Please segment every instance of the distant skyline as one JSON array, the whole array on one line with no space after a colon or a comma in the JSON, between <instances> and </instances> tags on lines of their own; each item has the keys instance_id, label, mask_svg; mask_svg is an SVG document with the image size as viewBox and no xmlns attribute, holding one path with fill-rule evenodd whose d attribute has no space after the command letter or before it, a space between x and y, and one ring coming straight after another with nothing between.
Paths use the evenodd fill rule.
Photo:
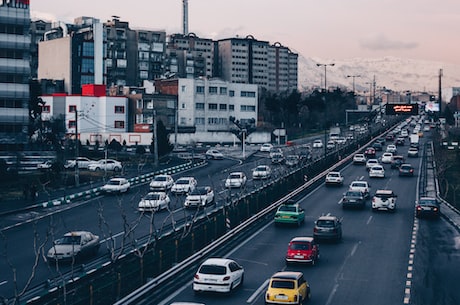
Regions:
<instances>
[{"instance_id":1,"label":"distant skyline","mask_svg":"<svg viewBox=\"0 0 460 305\"><path fill-rule=\"evenodd\" d=\"M402 1L392 0L375 1L361 0L328 0L320 1L290 0L279 1L269 0L189 0L189 31L200 37L218 40L224 38L253 36L257 39L273 43L278 42L305 57L318 58L329 61L353 58L378 58L387 56L430 61L460 65L460 44L458 40L460 15L460 0L406 0ZM170 34L182 32L182 0L140 0L136 1L104 0L57 1L53 0L30 0L31 18L72 23L74 18L82 16L96 17L104 22L118 15L120 20L129 22L131 28L141 28L155 30L163 30Z\"/></svg>"}]
</instances>

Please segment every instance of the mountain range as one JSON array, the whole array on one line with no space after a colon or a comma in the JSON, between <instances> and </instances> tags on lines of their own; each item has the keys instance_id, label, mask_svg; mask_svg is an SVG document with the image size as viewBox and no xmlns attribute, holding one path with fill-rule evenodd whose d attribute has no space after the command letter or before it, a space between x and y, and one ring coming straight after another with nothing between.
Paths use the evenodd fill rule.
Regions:
<instances>
[{"instance_id":1,"label":"mountain range","mask_svg":"<svg viewBox=\"0 0 460 305\"><path fill-rule=\"evenodd\" d=\"M319 87L324 89L324 75L325 70L324 66L317 66L317 64L335 64L332 66L326 66L326 79L328 87L336 87L347 88L347 90L353 90L353 75L355 84L355 91L369 91L375 77L375 85L377 89L385 87L394 91L405 91L438 92L440 71L442 68L441 88L445 88L460 87L460 65L439 62L418 60L397 58L398 57L368 58L356 58L341 60L326 60L318 58L308 58L304 57L299 54L298 63L298 78L299 88L301 91Z\"/></svg>"}]
</instances>

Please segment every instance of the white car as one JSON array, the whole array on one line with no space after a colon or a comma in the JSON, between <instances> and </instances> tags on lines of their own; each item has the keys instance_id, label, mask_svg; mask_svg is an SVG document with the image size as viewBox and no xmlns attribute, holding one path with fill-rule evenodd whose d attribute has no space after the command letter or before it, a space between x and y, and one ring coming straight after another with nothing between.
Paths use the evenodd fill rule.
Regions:
<instances>
[{"instance_id":1,"label":"white car","mask_svg":"<svg viewBox=\"0 0 460 305\"><path fill-rule=\"evenodd\" d=\"M397 152L397 149L396 145L392 144L388 144L390 145L387 145L386 152L393 153L393 154Z\"/></svg>"},{"instance_id":2,"label":"white car","mask_svg":"<svg viewBox=\"0 0 460 305\"><path fill-rule=\"evenodd\" d=\"M197 182L195 178L191 177L182 177L177 180L176 181L171 188L171 192L173 193L180 194L186 194L194 190L197 184Z\"/></svg>"},{"instance_id":3,"label":"white car","mask_svg":"<svg viewBox=\"0 0 460 305\"><path fill-rule=\"evenodd\" d=\"M101 191L105 193L124 193L129 191L130 187L131 186L129 181L125 178L111 178L103 187L102 185Z\"/></svg>"},{"instance_id":4,"label":"white car","mask_svg":"<svg viewBox=\"0 0 460 305\"><path fill-rule=\"evenodd\" d=\"M98 162L85 157L79 157L74 160L67 160L64 166L67 169L74 169L78 161L78 168L81 169L88 169L89 165L92 163Z\"/></svg>"},{"instance_id":5,"label":"white car","mask_svg":"<svg viewBox=\"0 0 460 305\"><path fill-rule=\"evenodd\" d=\"M323 147L323 143L322 140L316 139L318 140L314 140L313 143L313 148L321 148Z\"/></svg>"},{"instance_id":6,"label":"white car","mask_svg":"<svg viewBox=\"0 0 460 305\"><path fill-rule=\"evenodd\" d=\"M234 260L222 258L211 258L203 262L194 276L193 283L193 289L196 293L208 291L215 292L223 292L227 293L230 292L237 287L243 285L244 273L244 268L234 261Z\"/></svg>"},{"instance_id":7,"label":"white car","mask_svg":"<svg viewBox=\"0 0 460 305\"><path fill-rule=\"evenodd\" d=\"M224 155L222 153L215 149L210 149L206 151L205 155L207 159L209 159L220 160L224 158Z\"/></svg>"},{"instance_id":8,"label":"white car","mask_svg":"<svg viewBox=\"0 0 460 305\"><path fill-rule=\"evenodd\" d=\"M342 185L344 180L344 178L341 174L340 172L336 172L332 171L333 172L330 172L326 175L325 182L326 185Z\"/></svg>"},{"instance_id":9,"label":"white car","mask_svg":"<svg viewBox=\"0 0 460 305\"><path fill-rule=\"evenodd\" d=\"M123 166L122 166L121 162L111 159L101 159L101 160L91 163L88 165L88 169L92 171L106 171L104 170L118 172L122 170Z\"/></svg>"},{"instance_id":10,"label":"white car","mask_svg":"<svg viewBox=\"0 0 460 305\"><path fill-rule=\"evenodd\" d=\"M367 181L357 180L350 183L349 190L352 191L359 191L363 194L365 198L368 198L370 195L370 186Z\"/></svg>"},{"instance_id":11,"label":"white car","mask_svg":"<svg viewBox=\"0 0 460 305\"><path fill-rule=\"evenodd\" d=\"M374 165L378 165L380 164L378 160L379 159L377 159L371 158L373 159L368 159L366 163L366 170L368 170L369 171L371 167L376 166Z\"/></svg>"},{"instance_id":12,"label":"white car","mask_svg":"<svg viewBox=\"0 0 460 305\"><path fill-rule=\"evenodd\" d=\"M51 169L53 165L53 161L47 160L49 161L46 161L42 163L37 164L37 169L41 170L42 171L50 170Z\"/></svg>"},{"instance_id":13,"label":"white car","mask_svg":"<svg viewBox=\"0 0 460 305\"><path fill-rule=\"evenodd\" d=\"M368 161L367 160L364 154L360 153L358 153L353 156L353 164L364 164Z\"/></svg>"},{"instance_id":14,"label":"white car","mask_svg":"<svg viewBox=\"0 0 460 305\"><path fill-rule=\"evenodd\" d=\"M244 172L231 172L225 181L225 187L228 188L239 188L244 187L247 181L247 178Z\"/></svg>"},{"instance_id":15,"label":"white car","mask_svg":"<svg viewBox=\"0 0 460 305\"><path fill-rule=\"evenodd\" d=\"M269 152L269 157L272 158L275 156L280 154L283 155L283 151L279 148L272 147L270 151Z\"/></svg>"},{"instance_id":16,"label":"white car","mask_svg":"<svg viewBox=\"0 0 460 305\"><path fill-rule=\"evenodd\" d=\"M372 178L384 178L385 176L385 171L383 166L381 165L375 165L371 167L369 171L369 177Z\"/></svg>"},{"instance_id":17,"label":"white car","mask_svg":"<svg viewBox=\"0 0 460 305\"><path fill-rule=\"evenodd\" d=\"M99 236L93 234L93 233L85 231L75 231L66 233L62 238L55 240L52 246L47 253L47 258L54 261L75 260L79 259L85 256L96 255L99 249L100 245L99 240Z\"/></svg>"},{"instance_id":18,"label":"white car","mask_svg":"<svg viewBox=\"0 0 460 305\"><path fill-rule=\"evenodd\" d=\"M392 190L377 190L375 194L372 199L372 209L373 211L382 210L387 210L395 212L396 208L396 199L397 197Z\"/></svg>"},{"instance_id":19,"label":"white car","mask_svg":"<svg viewBox=\"0 0 460 305\"><path fill-rule=\"evenodd\" d=\"M146 196L141 199L138 205L138 210L141 212L149 211L153 211L155 212L169 207L170 201L170 199L166 192L149 192Z\"/></svg>"},{"instance_id":20,"label":"white car","mask_svg":"<svg viewBox=\"0 0 460 305\"><path fill-rule=\"evenodd\" d=\"M270 152L270 151L273 147L273 145L269 143L267 143L263 144L260 148L260 151L263 152Z\"/></svg>"},{"instance_id":21,"label":"white car","mask_svg":"<svg viewBox=\"0 0 460 305\"><path fill-rule=\"evenodd\" d=\"M410 157L418 157L418 149L415 147L410 147L408 150L407 156Z\"/></svg>"},{"instance_id":22,"label":"white car","mask_svg":"<svg viewBox=\"0 0 460 305\"><path fill-rule=\"evenodd\" d=\"M258 165L252 172L252 176L254 180L263 179L269 179L271 176L271 170L269 166L265 165Z\"/></svg>"},{"instance_id":23,"label":"white car","mask_svg":"<svg viewBox=\"0 0 460 305\"><path fill-rule=\"evenodd\" d=\"M203 207L214 202L214 194L213 190L210 186L206 186L204 187L197 187L188 194L184 203L185 208L197 207L195 208Z\"/></svg>"},{"instance_id":24,"label":"white car","mask_svg":"<svg viewBox=\"0 0 460 305\"><path fill-rule=\"evenodd\" d=\"M336 142L332 140L331 140L327 142L326 147L326 148L330 150L335 148L336 146Z\"/></svg>"},{"instance_id":25,"label":"white car","mask_svg":"<svg viewBox=\"0 0 460 305\"><path fill-rule=\"evenodd\" d=\"M382 154L381 159L381 163L386 164L390 164L392 161L393 157L393 153L387 152L386 152Z\"/></svg>"},{"instance_id":26,"label":"white car","mask_svg":"<svg viewBox=\"0 0 460 305\"><path fill-rule=\"evenodd\" d=\"M171 175L166 174L162 174L154 177L150 184L149 183L150 190L155 191L165 191L170 190L173 184L174 184L174 180Z\"/></svg>"}]
</instances>

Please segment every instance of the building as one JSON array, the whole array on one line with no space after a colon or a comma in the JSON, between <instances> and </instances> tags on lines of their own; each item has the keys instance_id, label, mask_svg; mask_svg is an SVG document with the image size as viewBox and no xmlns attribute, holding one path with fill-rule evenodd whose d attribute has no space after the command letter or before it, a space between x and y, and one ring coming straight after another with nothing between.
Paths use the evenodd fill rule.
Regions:
<instances>
[{"instance_id":1,"label":"building","mask_svg":"<svg viewBox=\"0 0 460 305\"><path fill-rule=\"evenodd\" d=\"M136 38L135 36L137 48L135 50L137 56L136 65L137 69L136 73L138 81L136 85L139 86L146 80L153 80L164 76L165 72L164 63L165 57L166 35L165 31L157 31L141 29L135 30Z\"/></svg>"},{"instance_id":2,"label":"building","mask_svg":"<svg viewBox=\"0 0 460 305\"><path fill-rule=\"evenodd\" d=\"M296 90L298 87L298 54L294 53L288 48L283 46L278 42L268 47L268 62L269 74L268 89L273 92L279 92Z\"/></svg>"},{"instance_id":3,"label":"building","mask_svg":"<svg viewBox=\"0 0 460 305\"><path fill-rule=\"evenodd\" d=\"M17 150L24 146L28 141L29 111L29 82L31 74L30 71L30 46L31 42L30 31L30 12L28 0L3 0L0 4L0 105L0 149L5 150Z\"/></svg>"},{"instance_id":4,"label":"building","mask_svg":"<svg viewBox=\"0 0 460 305\"><path fill-rule=\"evenodd\" d=\"M43 20L35 20L31 21L30 28L31 42L30 55L30 59L31 77L34 79L38 77L38 60L39 56L38 51L38 46L39 42L43 41L45 33L51 30L51 26L52 26L51 22L47 22Z\"/></svg>"}]
</instances>

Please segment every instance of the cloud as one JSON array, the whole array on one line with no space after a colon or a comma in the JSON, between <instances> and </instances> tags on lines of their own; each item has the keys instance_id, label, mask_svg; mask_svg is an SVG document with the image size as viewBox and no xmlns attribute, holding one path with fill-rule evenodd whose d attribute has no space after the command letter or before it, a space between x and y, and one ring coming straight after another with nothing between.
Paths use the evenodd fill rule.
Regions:
<instances>
[{"instance_id":1,"label":"cloud","mask_svg":"<svg viewBox=\"0 0 460 305\"><path fill-rule=\"evenodd\" d=\"M388 38L383 34L378 34L371 37L369 37L362 40L360 42L361 47L371 50L398 50L413 49L418 47L418 43L409 41L404 41L392 40Z\"/></svg>"}]
</instances>

